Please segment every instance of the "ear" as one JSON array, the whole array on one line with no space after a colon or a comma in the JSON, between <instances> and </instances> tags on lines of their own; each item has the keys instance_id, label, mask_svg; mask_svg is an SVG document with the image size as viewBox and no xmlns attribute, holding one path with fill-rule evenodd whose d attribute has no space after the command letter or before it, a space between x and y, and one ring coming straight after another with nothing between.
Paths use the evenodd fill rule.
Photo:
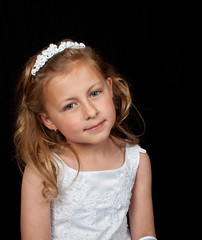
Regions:
<instances>
[{"instance_id":1,"label":"ear","mask_svg":"<svg viewBox=\"0 0 202 240\"><path fill-rule=\"evenodd\" d=\"M109 76L106 80L107 85L109 89L111 95L113 98L113 87L112 89L113 83L113 81Z\"/></svg>"},{"instance_id":2,"label":"ear","mask_svg":"<svg viewBox=\"0 0 202 240\"><path fill-rule=\"evenodd\" d=\"M49 129L51 130L55 130L56 132L57 129L53 122L51 120L47 115L46 113L39 113L39 118L44 125Z\"/></svg>"}]
</instances>

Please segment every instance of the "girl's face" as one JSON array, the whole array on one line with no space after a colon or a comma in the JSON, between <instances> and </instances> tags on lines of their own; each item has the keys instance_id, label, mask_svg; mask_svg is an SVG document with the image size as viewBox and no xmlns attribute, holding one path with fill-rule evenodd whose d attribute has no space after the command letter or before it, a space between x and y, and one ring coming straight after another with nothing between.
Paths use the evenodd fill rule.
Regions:
<instances>
[{"instance_id":1,"label":"girl's face","mask_svg":"<svg viewBox=\"0 0 202 240\"><path fill-rule=\"evenodd\" d=\"M113 95L112 90L112 80L109 78L105 80L97 70L86 62L81 61L74 63L72 70L68 73L54 77L54 78L48 81L44 88L46 113L41 113L40 115L41 119L45 126L52 130L59 130L64 135L68 142L79 144L96 144L108 138L115 121L116 114L114 104L112 99Z\"/></svg>"}]
</instances>

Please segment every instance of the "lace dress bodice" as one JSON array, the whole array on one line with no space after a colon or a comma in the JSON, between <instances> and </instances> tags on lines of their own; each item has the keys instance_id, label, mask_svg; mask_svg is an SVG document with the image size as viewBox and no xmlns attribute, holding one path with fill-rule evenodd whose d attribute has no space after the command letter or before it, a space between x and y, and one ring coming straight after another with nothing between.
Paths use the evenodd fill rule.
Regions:
<instances>
[{"instance_id":1,"label":"lace dress bodice","mask_svg":"<svg viewBox=\"0 0 202 240\"><path fill-rule=\"evenodd\" d=\"M64 240L68 239L75 240L127 240L131 239L127 223L127 214L129 207L132 190L139 164L139 152L143 153L147 152L138 145L132 146L126 144L125 159L124 164L119 169L100 171L80 171L76 179L77 171L69 167L63 161L57 161L60 169L57 181L58 181L59 194L57 198L51 201L51 224L52 240Z\"/></svg>"}]
</instances>

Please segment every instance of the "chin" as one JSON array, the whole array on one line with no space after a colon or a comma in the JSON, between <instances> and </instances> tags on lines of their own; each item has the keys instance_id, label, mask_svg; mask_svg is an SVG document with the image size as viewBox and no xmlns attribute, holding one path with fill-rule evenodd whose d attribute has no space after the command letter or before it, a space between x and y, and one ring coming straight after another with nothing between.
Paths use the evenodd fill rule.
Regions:
<instances>
[{"instance_id":1,"label":"chin","mask_svg":"<svg viewBox=\"0 0 202 240\"><path fill-rule=\"evenodd\" d=\"M101 143L105 141L109 138L110 134L110 132L106 134L104 134L99 136L99 135L93 137L95 138L92 138L91 144L95 144L94 145Z\"/></svg>"},{"instance_id":2,"label":"chin","mask_svg":"<svg viewBox=\"0 0 202 240\"><path fill-rule=\"evenodd\" d=\"M109 138L110 134L110 132L108 133L104 132L106 133L98 134L97 134L93 136L88 139L87 138L86 144L96 145L101 143L105 141Z\"/></svg>"}]
</instances>

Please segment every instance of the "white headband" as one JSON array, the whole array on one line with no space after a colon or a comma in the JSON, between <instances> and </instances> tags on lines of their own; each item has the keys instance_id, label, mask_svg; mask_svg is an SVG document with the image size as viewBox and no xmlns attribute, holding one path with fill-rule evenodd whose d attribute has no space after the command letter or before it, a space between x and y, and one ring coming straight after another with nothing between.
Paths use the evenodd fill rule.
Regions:
<instances>
[{"instance_id":1,"label":"white headband","mask_svg":"<svg viewBox=\"0 0 202 240\"><path fill-rule=\"evenodd\" d=\"M68 41L66 42L61 42L61 44L57 47L58 46L54 44L50 44L48 48L46 50L42 51L42 54L37 56L37 59L33 68L31 72L31 73L34 77L39 70L39 69L43 67L48 60L58 53L63 51L64 50L68 48L72 48L76 49L85 48L85 45L82 43L80 43Z\"/></svg>"}]
</instances>

